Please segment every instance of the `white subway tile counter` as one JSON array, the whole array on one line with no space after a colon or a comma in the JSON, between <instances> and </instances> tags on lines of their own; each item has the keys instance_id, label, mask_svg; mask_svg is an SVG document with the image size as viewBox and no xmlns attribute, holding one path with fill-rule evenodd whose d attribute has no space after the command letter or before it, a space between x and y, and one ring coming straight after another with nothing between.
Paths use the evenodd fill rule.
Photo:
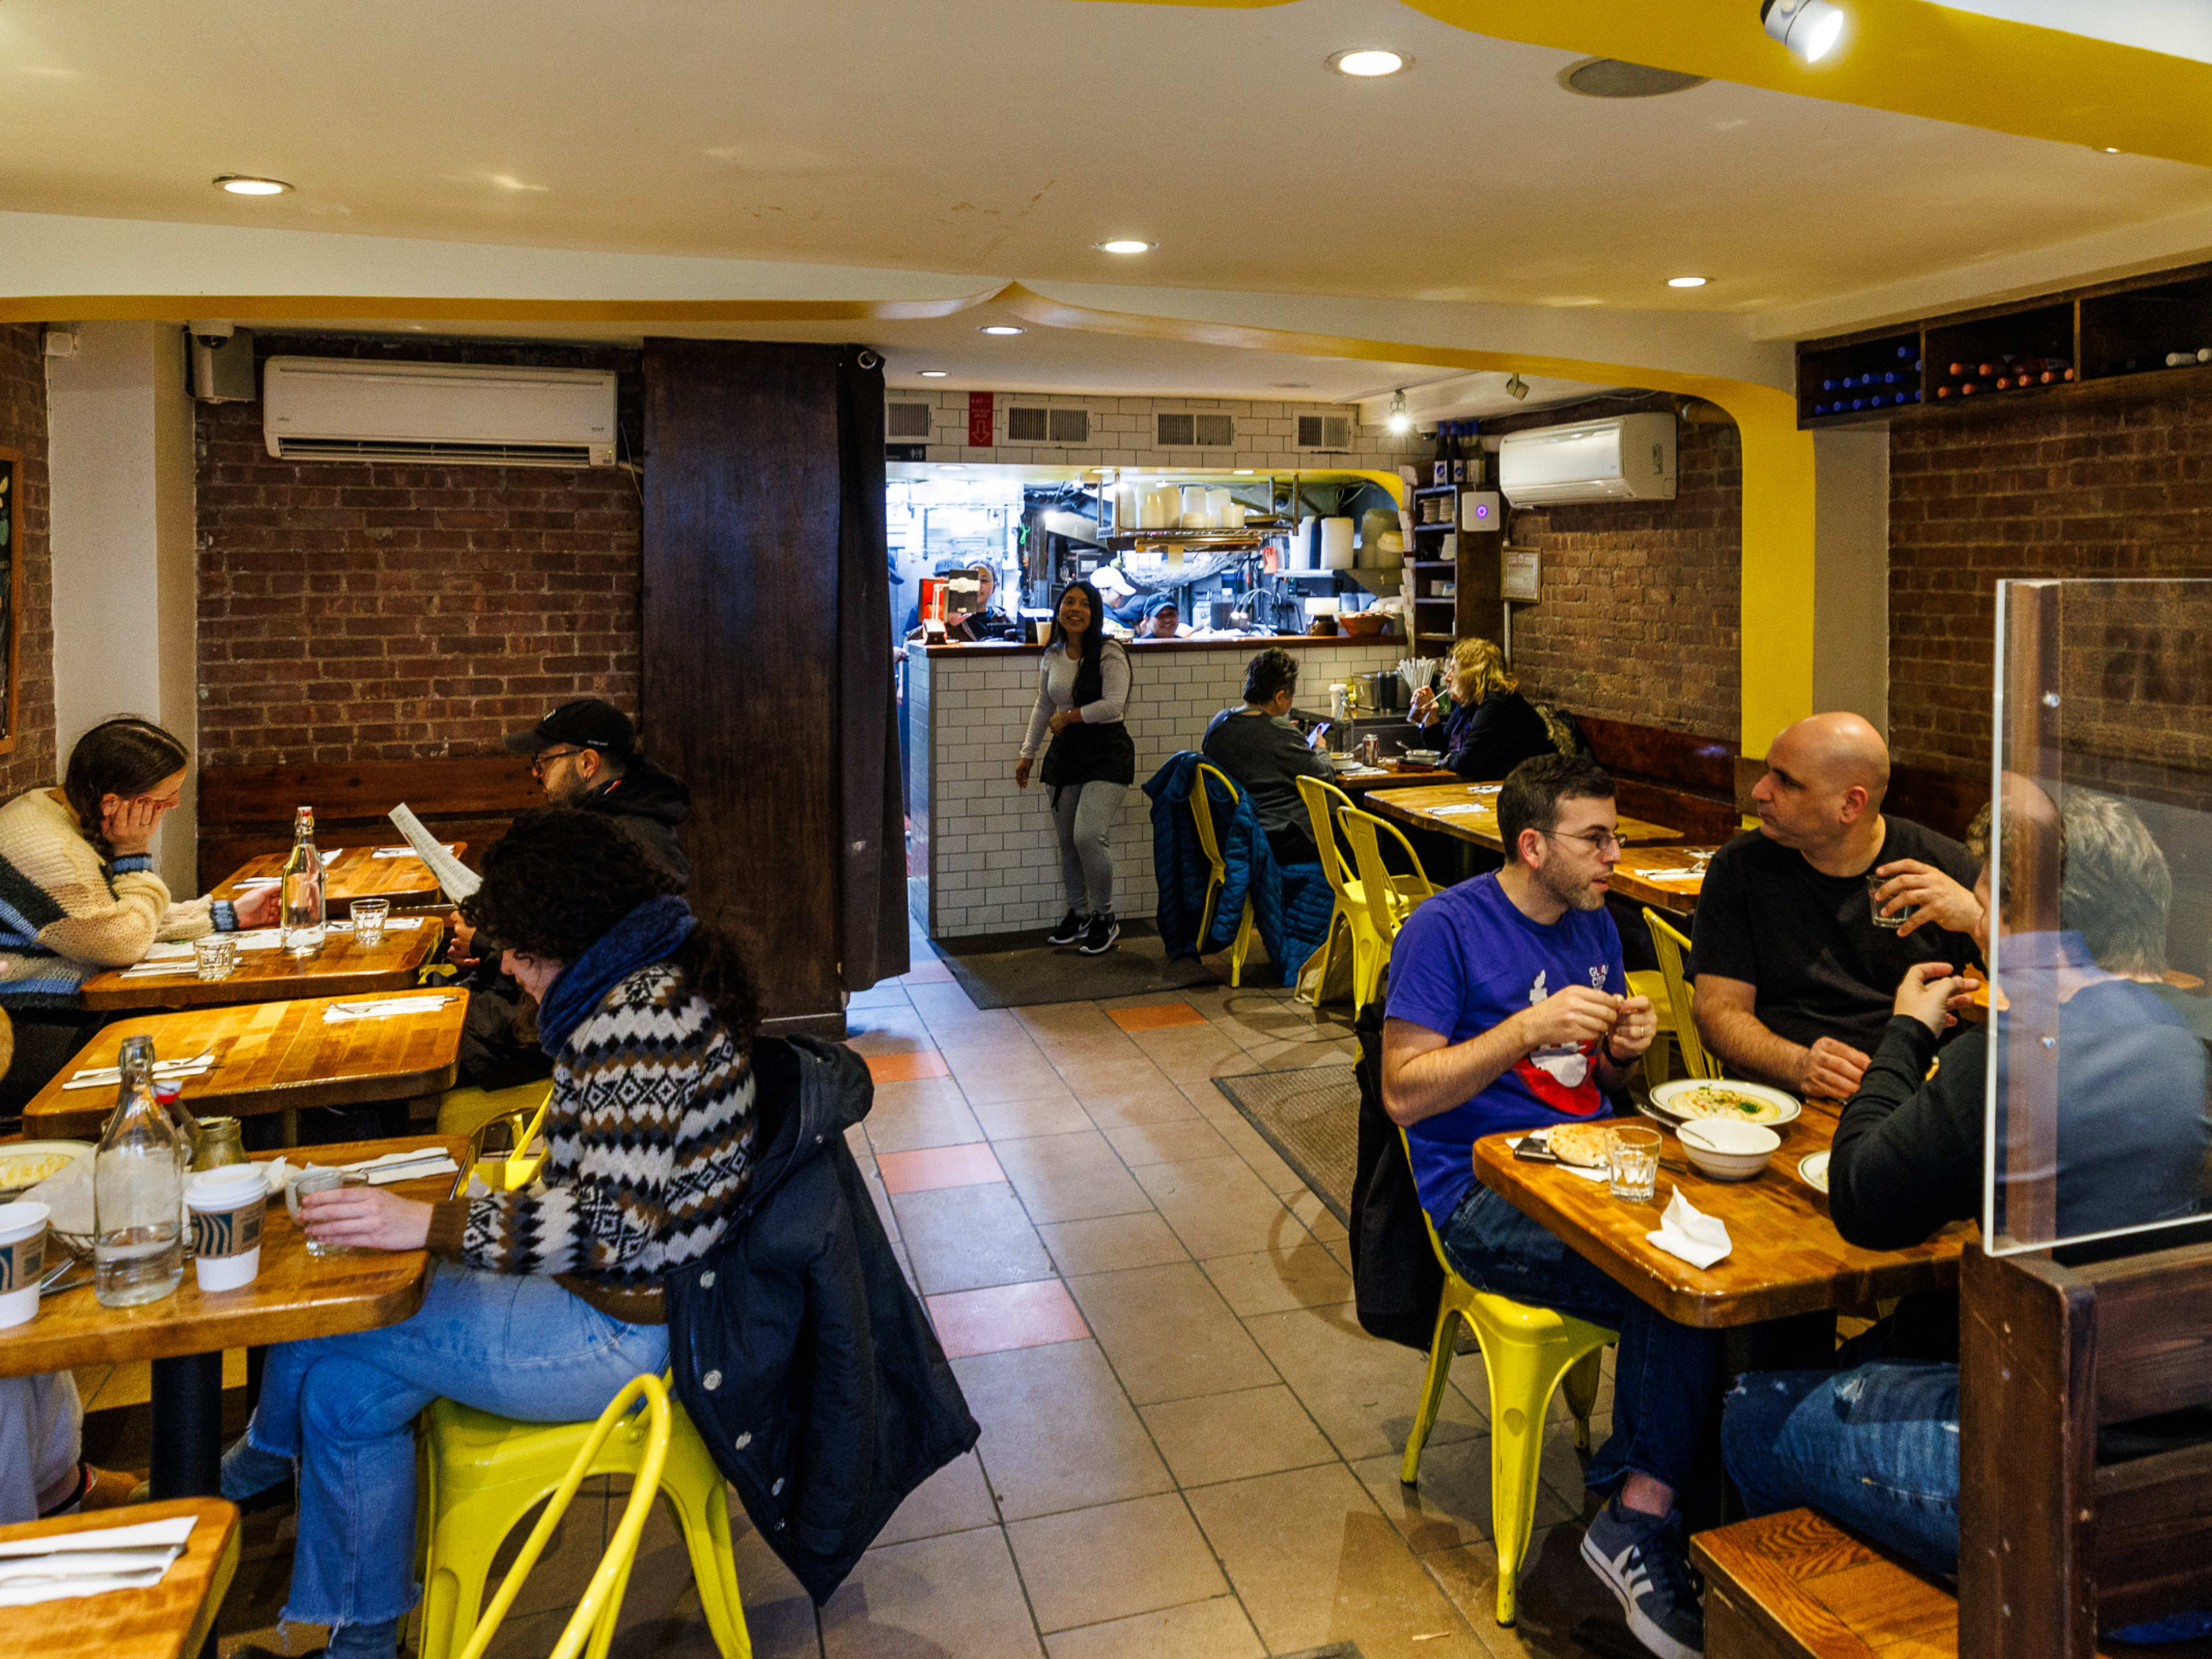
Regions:
<instances>
[{"instance_id":1,"label":"white subway tile counter","mask_svg":"<svg viewBox=\"0 0 2212 1659\"><path fill-rule=\"evenodd\" d=\"M932 938L952 938L1049 928L1066 908L1047 791L1034 780L1026 792L1016 787L1012 769L1037 689L1042 652L1037 646L933 647L908 653L909 807L918 906ZM1285 644L1298 654L1301 707L1326 708L1328 685L1357 673L1393 667L1407 652L1407 641L1293 639L1137 642L1132 646L1132 688L1125 717L1136 751L1135 782L1140 786L1175 751L1198 748L1208 722L1220 708L1241 703L1245 665L1267 644ZM1117 908L1125 918L1152 916L1156 907L1149 799L1133 786L1115 830Z\"/></svg>"}]
</instances>

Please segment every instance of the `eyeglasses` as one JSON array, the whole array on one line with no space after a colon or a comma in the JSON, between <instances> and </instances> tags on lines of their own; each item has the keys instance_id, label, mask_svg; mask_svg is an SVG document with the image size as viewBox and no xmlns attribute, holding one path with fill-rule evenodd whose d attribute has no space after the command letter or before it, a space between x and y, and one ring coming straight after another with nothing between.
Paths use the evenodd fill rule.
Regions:
<instances>
[{"instance_id":1,"label":"eyeglasses","mask_svg":"<svg viewBox=\"0 0 2212 1659\"><path fill-rule=\"evenodd\" d=\"M546 764L553 761L581 754L586 751L580 748L569 748L562 750L540 751L531 762L531 769L534 776L543 777Z\"/></svg>"},{"instance_id":2,"label":"eyeglasses","mask_svg":"<svg viewBox=\"0 0 2212 1659\"><path fill-rule=\"evenodd\" d=\"M1595 830L1584 832L1539 832L1552 839L1572 840L1583 843L1601 855L1610 850L1619 850L1624 846L1619 836L1612 830Z\"/></svg>"}]
</instances>

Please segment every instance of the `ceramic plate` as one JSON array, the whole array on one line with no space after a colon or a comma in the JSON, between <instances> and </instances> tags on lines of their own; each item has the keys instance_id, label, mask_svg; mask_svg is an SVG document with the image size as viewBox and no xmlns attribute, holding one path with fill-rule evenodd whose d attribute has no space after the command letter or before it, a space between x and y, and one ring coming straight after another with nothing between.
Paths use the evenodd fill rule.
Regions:
<instances>
[{"instance_id":1,"label":"ceramic plate","mask_svg":"<svg viewBox=\"0 0 2212 1659\"><path fill-rule=\"evenodd\" d=\"M1831 1153L1825 1150L1807 1156L1798 1164L1798 1173L1807 1183L1823 1194L1829 1192L1828 1169Z\"/></svg>"},{"instance_id":2,"label":"ceramic plate","mask_svg":"<svg viewBox=\"0 0 2212 1659\"><path fill-rule=\"evenodd\" d=\"M48 1139L18 1142L0 1146L0 1201L14 1201L26 1188L59 1172L69 1163L92 1154L96 1150L93 1143L76 1140Z\"/></svg>"},{"instance_id":3,"label":"ceramic plate","mask_svg":"<svg viewBox=\"0 0 2212 1659\"><path fill-rule=\"evenodd\" d=\"M1729 1119L1778 1127L1795 1121L1802 1110L1796 1098L1777 1088L1731 1079L1718 1081L1679 1079L1658 1085L1651 1091L1651 1103L1657 1114L1672 1121L1683 1121L1691 1115L1672 1103L1680 1097L1704 1089L1718 1090L1756 1103L1752 1109L1727 1114ZM1720 1115L1704 1111L1694 1115L1712 1116Z\"/></svg>"}]
</instances>

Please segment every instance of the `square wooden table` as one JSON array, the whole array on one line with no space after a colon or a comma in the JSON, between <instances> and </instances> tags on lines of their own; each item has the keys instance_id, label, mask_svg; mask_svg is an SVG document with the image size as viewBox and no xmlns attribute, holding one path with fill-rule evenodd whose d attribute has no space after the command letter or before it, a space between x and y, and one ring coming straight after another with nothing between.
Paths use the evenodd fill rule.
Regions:
<instances>
[{"instance_id":1,"label":"square wooden table","mask_svg":"<svg viewBox=\"0 0 2212 1659\"><path fill-rule=\"evenodd\" d=\"M1699 860L1710 860L1718 848L1655 846L1638 846L1632 849L1626 848L1609 879L1610 892L1636 904L1648 906L1686 920L1693 915L1701 890L1702 878L1682 881L1656 881L1647 878L1644 872L1695 869Z\"/></svg>"},{"instance_id":2,"label":"square wooden table","mask_svg":"<svg viewBox=\"0 0 2212 1659\"><path fill-rule=\"evenodd\" d=\"M158 1060L185 1059L212 1051L212 1070L181 1079L183 1098L197 1115L249 1115L311 1107L345 1106L416 1097L453 1086L467 1000L465 991L443 990L230 1005L155 1014L123 1020L102 1028L25 1107L23 1132L27 1138L97 1136L112 1108L116 1091L112 1084L73 1090L64 1087L77 1071L115 1066L122 1040L141 1034L153 1037ZM411 995L441 995L441 1006L421 1012L327 1024L322 1016L336 1004L368 1005Z\"/></svg>"},{"instance_id":3,"label":"square wooden table","mask_svg":"<svg viewBox=\"0 0 2212 1659\"><path fill-rule=\"evenodd\" d=\"M266 1212L259 1273L252 1284L233 1291L202 1293L189 1263L179 1290L161 1300L126 1310L101 1307L88 1285L44 1298L36 1319L7 1331L0 1342L0 1376L31 1375L98 1363L143 1359L152 1361L152 1492L157 1499L216 1495L221 1449L221 1364L222 1351L380 1328L404 1320L422 1305L431 1260L426 1252L362 1252L323 1257L308 1255L303 1234L278 1200ZM381 1140L330 1145L310 1149L307 1161L333 1165L434 1145L459 1161L466 1155L467 1137L432 1133ZM452 1189L453 1176L392 1183L390 1190L418 1200L441 1199Z\"/></svg>"},{"instance_id":4,"label":"square wooden table","mask_svg":"<svg viewBox=\"0 0 2212 1659\"><path fill-rule=\"evenodd\" d=\"M1425 768L1399 768L1385 763L1382 766L1336 772L1331 781L1356 799L1370 791L1382 788L1398 789L1459 782L1458 775L1448 769Z\"/></svg>"},{"instance_id":5,"label":"square wooden table","mask_svg":"<svg viewBox=\"0 0 2212 1659\"><path fill-rule=\"evenodd\" d=\"M443 925L432 917L392 918L380 943L372 948L356 943L349 922L332 923L324 945L310 956L294 956L273 942L270 948L240 949L234 974L222 981L202 981L190 957L174 963L175 974L112 969L88 979L82 988L86 1007L95 1010L173 1009L318 997L347 997L405 990L416 985L421 968L444 939ZM262 929L240 938L276 938L281 930Z\"/></svg>"},{"instance_id":6,"label":"square wooden table","mask_svg":"<svg viewBox=\"0 0 2212 1659\"><path fill-rule=\"evenodd\" d=\"M185 1659L204 1650L240 1560L240 1511L218 1498L204 1497L120 1507L0 1527L0 1542L18 1542L160 1522L189 1513L196 1522L182 1552L156 1586L13 1607L0 1612L0 1630L11 1652L40 1659Z\"/></svg>"},{"instance_id":7,"label":"square wooden table","mask_svg":"<svg viewBox=\"0 0 2212 1659\"><path fill-rule=\"evenodd\" d=\"M1961 1245L1975 1233L1963 1223L1927 1243L1901 1251L1868 1251L1843 1241L1829 1218L1826 1197L1802 1179L1796 1166L1806 1155L1829 1148L1839 1117L1834 1107L1809 1102L1796 1122L1778 1127L1784 1143L1759 1177L1742 1182L1716 1182L1691 1170L1679 1141L1663 1126L1639 1118L1623 1120L1662 1128L1662 1168L1653 1200L1639 1204L1614 1199L1607 1187L1554 1165L1517 1159L1510 1145L1518 1135L1490 1135L1474 1144L1477 1177L1656 1310L1686 1326L1722 1328L1864 1304L1878 1298L1957 1285ZM1730 1255L1702 1270L1648 1242L1677 1188L1699 1211L1724 1221L1733 1246Z\"/></svg>"},{"instance_id":8,"label":"square wooden table","mask_svg":"<svg viewBox=\"0 0 2212 1659\"><path fill-rule=\"evenodd\" d=\"M1497 819L1498 784L1455 784L1393 790L1377 789L1367 796L1367 809L1407 825L1439 833L1502 855L1504 849ZM1617 833L1624 844L1680 840L1680 830L1626 817L1618 819Z\"/></svg>"},{"instance_id":9,"label":"square wooden table","mask_svg":"<svg viewBox=\"0 0 2212 1659\"><path fill-rule=\"evenodd\" d=\"M402 856L379 858L377 846L350 846L325 859L325 904L331 910L360 898L381 897L398 904L435 902L443 890L420 858L410 852ZM214 896L234 901L242 896L240 884L252 879L264 883L280 875L289 851L261 855L247 861L213 890ZM467 850L467 842L443 843L457 859Z\"/></svg>"}]
</instances>

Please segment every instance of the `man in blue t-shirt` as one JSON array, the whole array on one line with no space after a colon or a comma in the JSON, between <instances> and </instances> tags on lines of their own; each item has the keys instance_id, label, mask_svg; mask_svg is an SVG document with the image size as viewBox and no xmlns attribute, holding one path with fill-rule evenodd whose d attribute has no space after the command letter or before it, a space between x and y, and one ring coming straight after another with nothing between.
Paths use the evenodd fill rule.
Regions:
<instances>
[{"instance_id":1,"label":"man in blue t-shirt","mask_svg":"<svg viewBox=\"0 0 2212 1659\"><path fill-rule=\"evenodd\" d=\"M1475 1286L1618 1330L1613 1434L1589 1468L1589 1486L1609 1498L1586 1532L1582 1554L1620 1601L1634 1635L1662 1659L1697 1659L1704 1628L1674 1493L1712 1450L1705 1443L1719 1386L1721 1349L1717 1334L1671 1323L1475 1179L1471 1146L1482 1135L1607 1118L1624 1075L1655 1040L1656 1019L1648 998L1628 995L1619 935L1603 902L1620 853L1613 780L1587 758L1551 756L1524 762L1507 777L1498 805L1504 867L1437 894L1409 916L1394 945L1382 1054L1382 1104L1407 1134L1417 1189L1455 1269Z\"/></svg>"}]
</instances>

